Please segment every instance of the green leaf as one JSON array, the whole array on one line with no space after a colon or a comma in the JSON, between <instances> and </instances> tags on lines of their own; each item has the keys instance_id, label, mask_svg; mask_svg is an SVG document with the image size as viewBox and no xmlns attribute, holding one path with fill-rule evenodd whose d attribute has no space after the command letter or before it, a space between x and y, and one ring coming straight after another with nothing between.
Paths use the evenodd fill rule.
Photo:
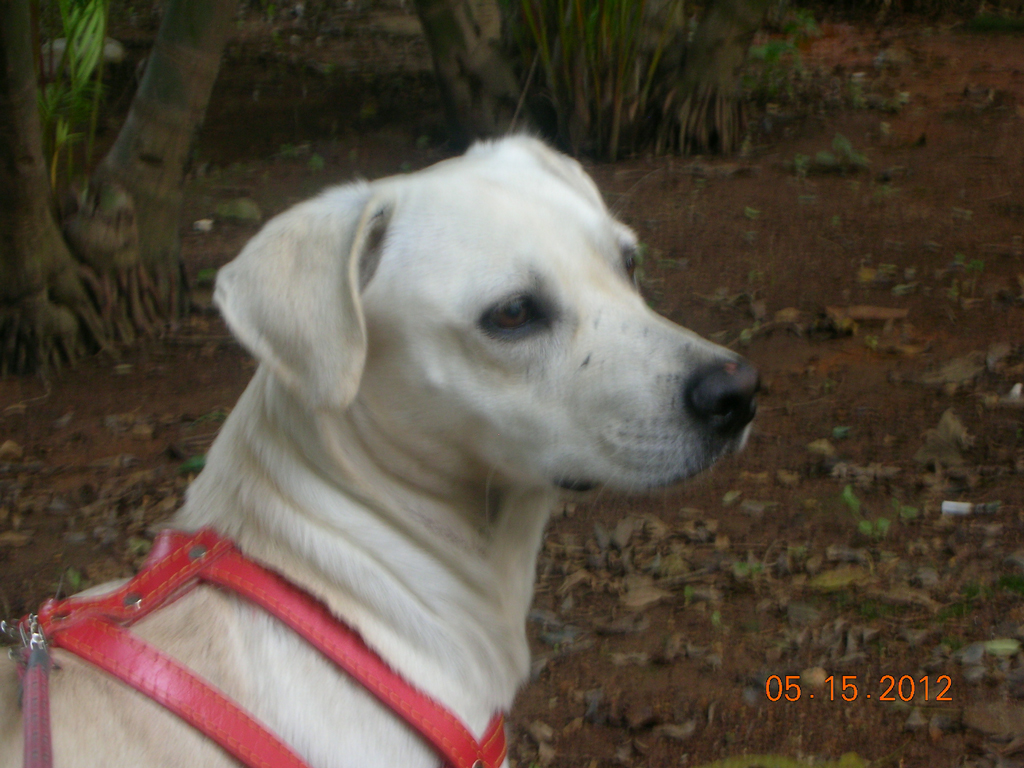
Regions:
<instances>
[{"instance_id":1,"label":"green leaf","mask_svg":"<svg viewBox=\"0 0 1024 768\"><path fill-rule=\"evenodd\" d=\"M832 147L834 152L841 157L848 157L854 152L852 144L844 135L838 133L834 136Z\"/></svg>"},{"instance_id":2,"label":"green leaf","mask_svg":"<svg viewBox=\"0 0 1024 768\"><path fill-rule=\"evenodd\" d=\"M63 579L67 587L66 593L74 593L81 590L83 582L83 578L81 572L70 566L64 573Z\"/></svg>"},{"instance_id":3,"label":"green leaf","mask_svg":"<svg viewBox=\"0 0 1024 768\"><path fill-rule=\"evenodd\" d=\"M984 643L985 652L995 657L1007 658L1014 655L1020 651L1021 647L1020 641L1012 638L997 638Z\"/></svg>"},{"instance_id":4,"label":"green leaf","mask_svg":"<svg viewBox=\"0 0 1024 768\"><path fill-rule=\"evenodd\" d=\"M214 268L206 268L199 271L196 276L196 281L197 285L206 286L212 285L215 281L218 269Z\"/></svg>"},{"instance_id":5,"label":"green leaf","mask_svg":"<svg viewBox=\"0 0 1024 768\"><path fill-rule=\"evenodd\" d=\"M178 470L179 474L198 474L205 466L206 458L206 454L198 454L187 459L180 465Z\"/></svg>"},{"instance_id":6,"label":"green leaf","mask_svg":"<svg viewBox=\"0 0 1024 768\"><path fill-rule=\"evenodd\" d=\"M851 485L847 484L842 491L841 498L846 504L854 515L860 515L861 503L855 494Z\"/></svg>"},{"instance_id":7,"label":"green leaf","mask_svg":"<svg viewBox=\"0 0 1024 768\"><path fill-rule=\"evenodd\" d=\"M816 153L815 158L815 163L820 166L827 168L832 168L838 165L836 156L831 152L823 150Z\"/></svg>"},{"instance_id":8,"label":"green leaf","mask_svg":"<svg viewBox=\"0 0 1024 768\"><path fill-rule=\"evenodd\" d=\"M143 556L149 553L149 552L152 547L152 541L141 537L130 537L127 542L128 548L131 553L136 556Z\"/></svg>"}]
</instances>

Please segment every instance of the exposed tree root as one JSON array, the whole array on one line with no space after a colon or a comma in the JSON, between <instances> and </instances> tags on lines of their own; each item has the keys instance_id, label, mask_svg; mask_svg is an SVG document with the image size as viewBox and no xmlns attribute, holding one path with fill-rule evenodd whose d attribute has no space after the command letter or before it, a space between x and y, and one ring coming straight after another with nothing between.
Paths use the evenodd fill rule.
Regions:
<instances>
[{"instance_id":1,"label":"exposed tree root","mask_svg":"<svg viewBox=\"0 0 1024 768\"><path fill-rule=\"evenodd\" d=\"M18 375L38 371L47 372L59 369L97 351L130 345L142 338L157 336L166 328L169 319L178 315L175 295L163 299L146 270L139 264L99 276L89 265L77 264L77 275L83 288L80 302L64 303L54 298L51 291L43 291L12 306L0 308L0 375Z\"/></svg>"},{"instance_id":2,"label":"exposed tree root","mask_svg":"<svg viewBox=\"0 0 1024 768\"><path fill-rule=\"evenodd\" d=\"M165 327L170 317L176 316L175 308L172 303L161 298L150 276L142 265L137 264L99 277L89 266L79 265L78 272L97 310L103 336L114 344L131 344L140 338L158 335Z\"/></svg>"},{"instance_id":3,"label":"exposed tree root","mask_svg":"<svg viewBox=\"0 0 1024 768\"><path fill-rule=\"evenodd\" d=\"M743 102L734 95L725 95L713 84L706 84L687 97L675 112L674 119L667 119L659 134L656 146L658 153L673 150L688 154L698 154L706 152L728 154L738 150L742 141L746 124Z\"/></svg>"},{"instance_id":4,"label":"exposed tree root","mask_svg":"<svg viewBox=\"0 0 1024 768\"><path fill-rule=\"evenodd\" d=\"M48 371L57 370L90 352L95 344L88 331L90 318L83 322L78 313L65 306L53 302L43 292L23 300L18 306L6 308L0 312L0 375L19 374L39 370ZM85 308L85 314L91 314L91 309Z\"/></svg>"}]
</instances>

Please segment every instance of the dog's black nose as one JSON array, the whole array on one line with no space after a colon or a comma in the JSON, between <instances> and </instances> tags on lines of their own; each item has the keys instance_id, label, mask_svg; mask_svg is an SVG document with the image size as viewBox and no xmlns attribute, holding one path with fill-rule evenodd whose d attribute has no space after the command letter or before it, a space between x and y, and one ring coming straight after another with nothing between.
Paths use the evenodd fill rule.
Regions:
<instances>
[{"instance_id":1,"label":"dog's black nose","mask_svg":"<svg viewBox=\"0 0 1024 768\"><path fill-rule=\"evenodd\" d=\"M752 420L756 412L755 396L759 388L759 374L756 368L740 359L717 363L702 369L692 376L686 386L685 399L687 408L696 418L709 424L719 433L730 436L739 432Z\"/></svg>"}]
</instances>

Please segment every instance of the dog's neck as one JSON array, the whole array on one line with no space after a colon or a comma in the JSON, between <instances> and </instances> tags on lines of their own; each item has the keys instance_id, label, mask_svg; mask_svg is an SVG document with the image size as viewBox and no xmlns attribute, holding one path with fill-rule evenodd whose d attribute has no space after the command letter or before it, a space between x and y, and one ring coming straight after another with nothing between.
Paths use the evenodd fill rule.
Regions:
<instances>
[{"instance_id":1,"label":"dog's neck","mask_svg":"<svg viewBox=\"0 0 1024 768\"><path fill-rule=\"evenodd\" d=\"M321 598L403 674L448 705L462 709L470 700L485 720L494 710L507 709L530 667L524 624L532 596L536 558L555 492L542 488L520 489L452 481L444 488L435 476L429 486L380 461L372 447L375 438L353 413L312 416L261 367L236 407L209 454L207 467L193 485L177 523L188 527L211 526L234 538L249 555L264 561Z\"/></svg>"}]
</instances>

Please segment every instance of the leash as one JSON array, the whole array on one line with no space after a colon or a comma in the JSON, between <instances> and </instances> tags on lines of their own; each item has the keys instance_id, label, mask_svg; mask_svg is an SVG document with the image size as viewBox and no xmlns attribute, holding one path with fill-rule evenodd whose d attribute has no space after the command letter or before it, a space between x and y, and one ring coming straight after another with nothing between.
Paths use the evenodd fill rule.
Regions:
<instances>
[{"instance_id":1,"label":"leash","mask_svg":"<svg viewBox=\"0 0 1024 768\"><path fill-rule=\"evenodd\" d=\"M19 666L19 673L24 730L23 768L52 768L51 731L49 717L49 690L48 685L51 660L47 643L39 625L37 616L30 615L16 628L0 621L0 631L14 639L20 639L22 648L9 650L10 656Z\"/></svg>"},{"instance_id":2,"label":"leash","mask_svg":"<svg viewBox=\"0 0 1024 768\"><path fill-rule=\"evenodd\" d=\"M400 677L351 628L337 620L323 604L276 573L246 558L230 541L207 529L196 532L164 531L158 536L142 570L121 588L97 597L46 601L36 616L25 617L19 626L24 647L22 707L25 732L25 768L51 768L48 695L49 646L60 647L103 670L156 701L214 741L249 768L310 768L289 746L209 682L128 630L129 626L205 582L233 592L278 618L365 688L425 739L444 761L446 768L500 768L507 753L503 714L494 716L479 742L454 714Z\"/></svg>"}]
</instances>

